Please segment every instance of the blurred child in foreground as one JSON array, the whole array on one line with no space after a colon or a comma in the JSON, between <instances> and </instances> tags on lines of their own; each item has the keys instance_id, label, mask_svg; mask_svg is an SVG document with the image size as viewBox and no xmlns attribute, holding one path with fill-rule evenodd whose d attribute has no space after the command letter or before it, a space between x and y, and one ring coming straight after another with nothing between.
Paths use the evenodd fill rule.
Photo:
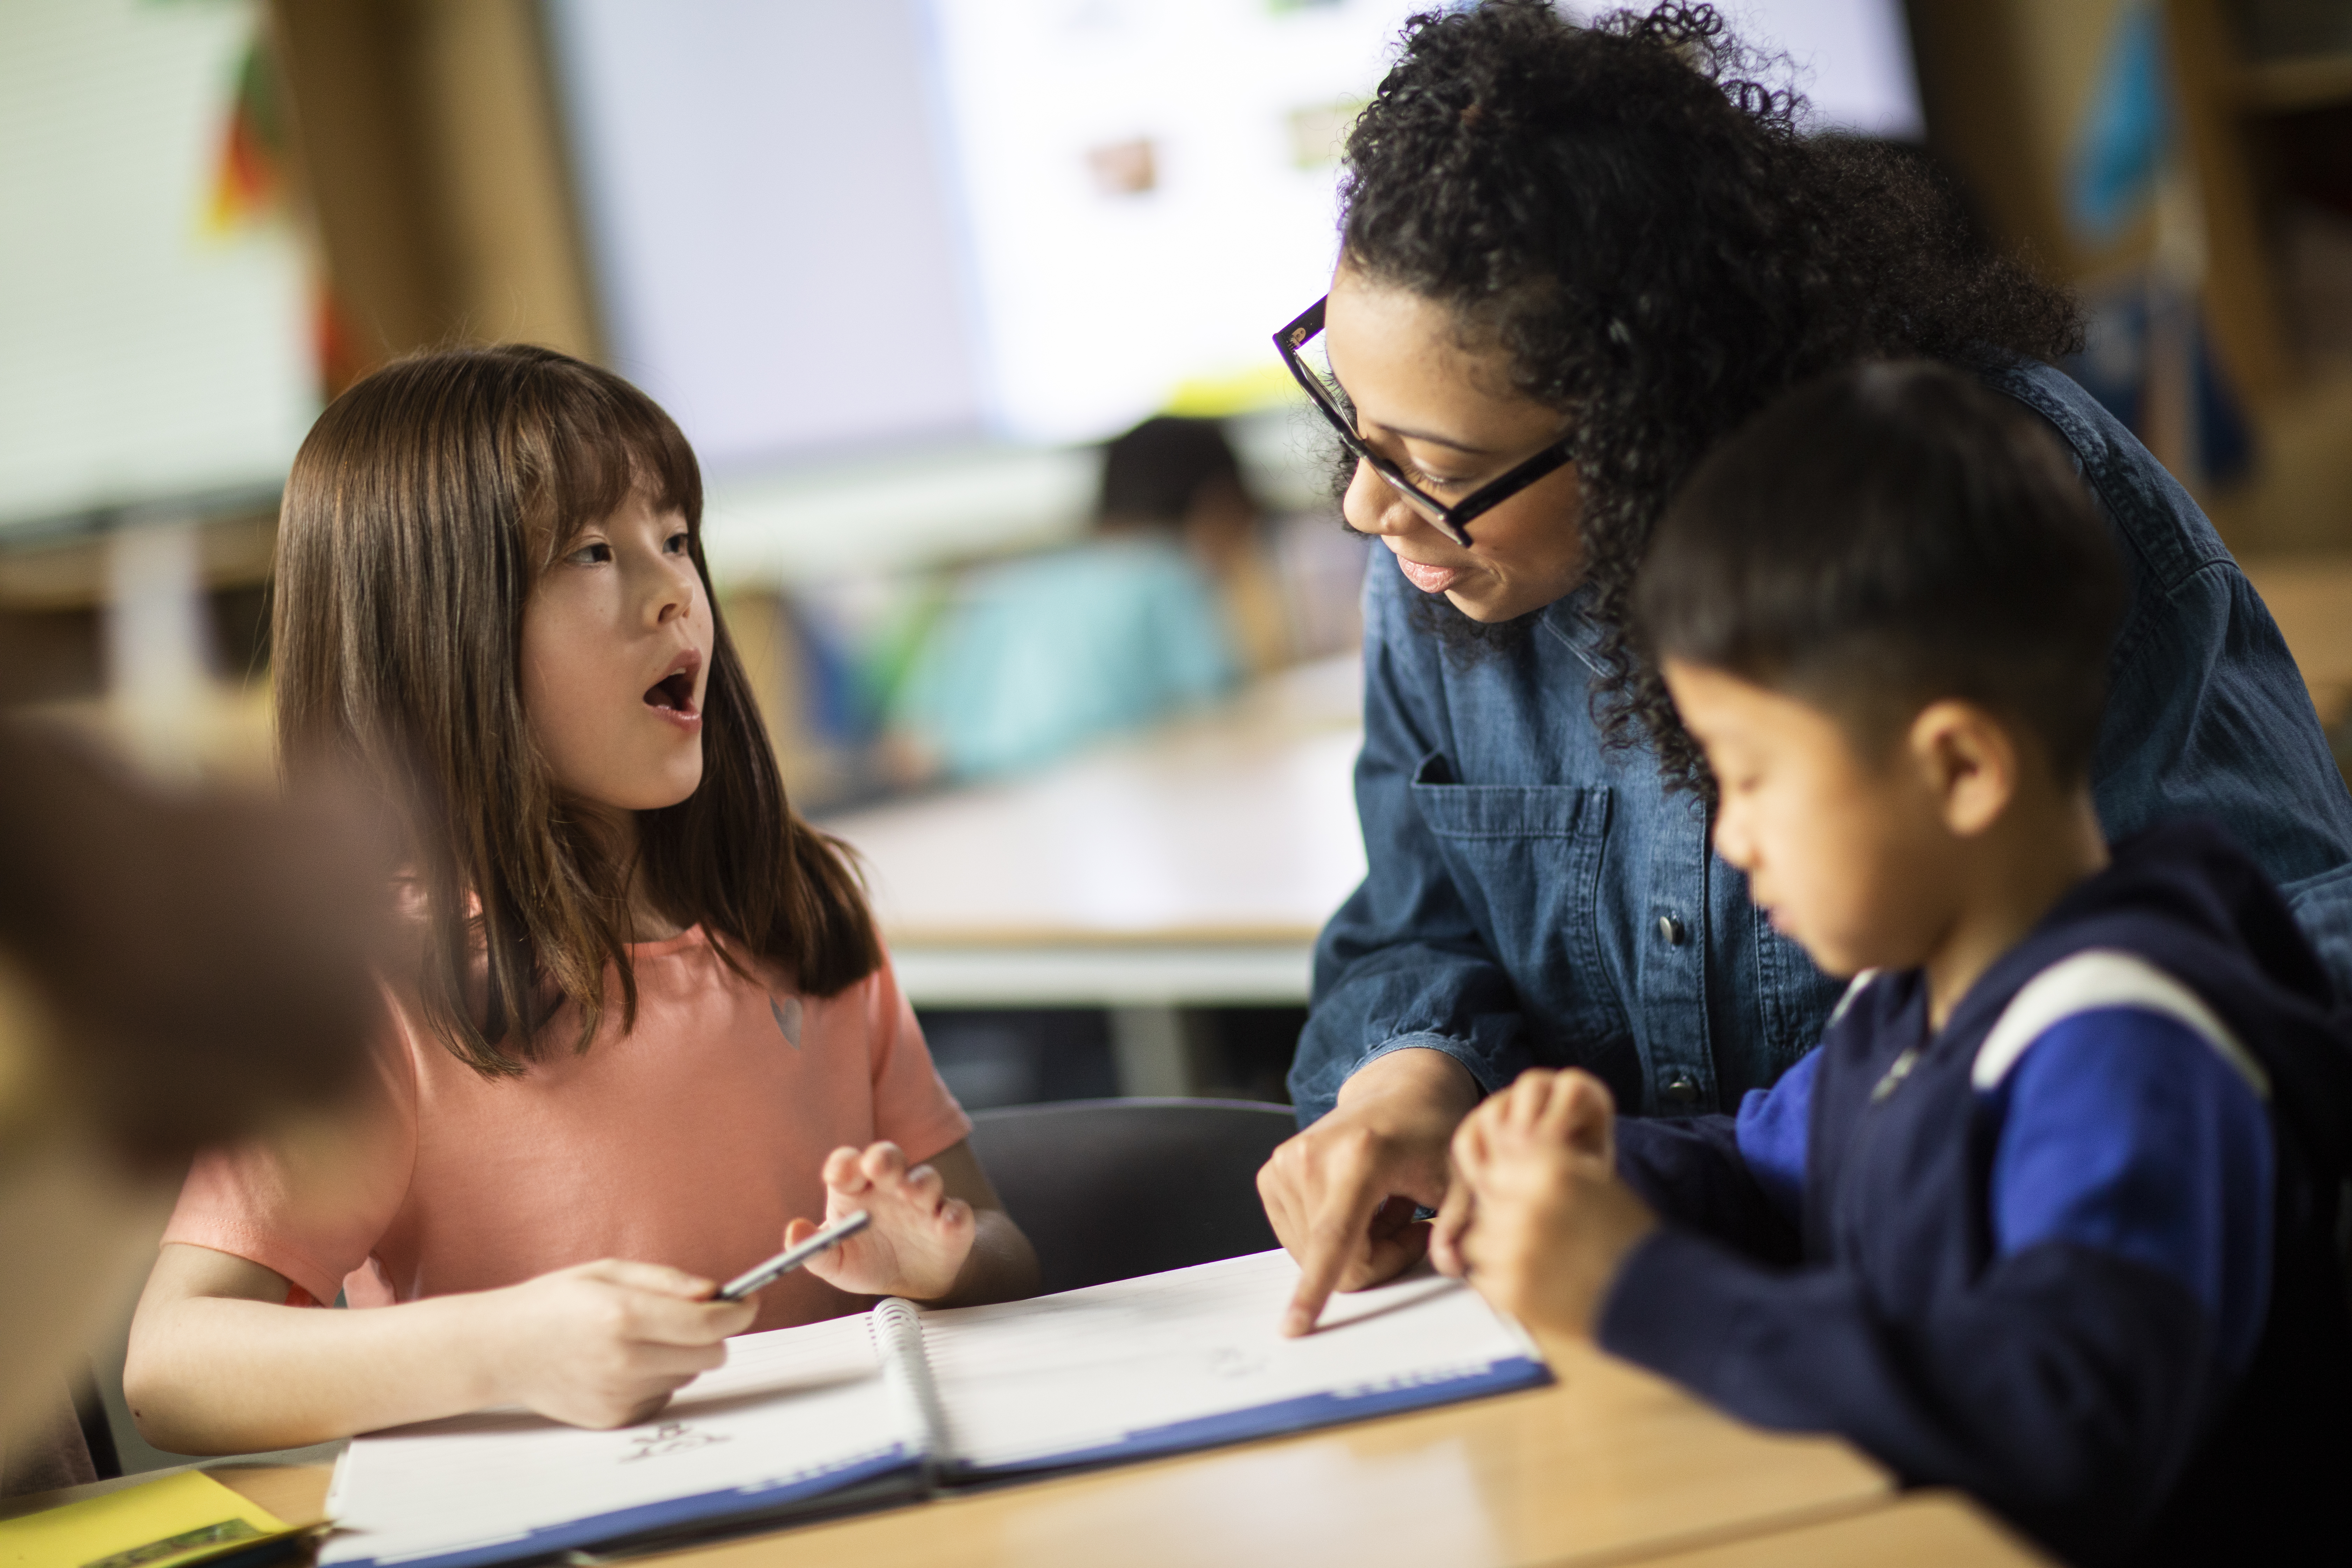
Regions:
<instances>
[{"instance_id":1,"label":"blurred child in foreground","mask_svg":"<svg viewBox=\"0 0 2352 1568\"><path fill-rule=\"evenodd\" d=\"M253 801L153 792L59 740L14 724L0 725L0 1497L97 1479L68 1395L68 1381L128 1296L192 1152L266 1128L289 1135L355 1087L374 1003L362 869L350 838Z\"/></svg>"},{"instance_id":2,"label":"blurred child in foreground","mask_svg":"<svg viewBox=\"0 0 2352 1568\"><path fill-rule=\"evenodd\" d=\"M1437 1226L1436 1256L1541 1337L1586 1336L1764 1426L1841 1433L1913 1483L1961 1486L2077 1562L2297 1561L2329 1536L2352 1444L2352 1348L2334 1237L2352 1094L2331 984L2275 890L2218 828L2186 821L2107 844L2085 783L2125 582L2110 535L2057 447L2030 416L1948 368L1887 363L1840 374L1790 395L1705 464L1664 520L1636 592L1636 621L1713 775L1715 844L1777 926L1851 985L1815 1050L1730 1117L1616 1121L1606 1088L1586 1073L1530 1071L1465 1121L1453 1146L1457 1177Z\"/></svg>"},{"instance_id":3,"label":"blurred child in foreground","mask_svg":"<svg viewBox=\"0 0 2352 1568\"><path fill-rule=\"evenodd\" d=\"M897 720L932 769L956 778L981 778L1037 766L1098 737L1134 729L1223 695L1244 668L1269 668L1282 656L1282 607L1257 552L1261 518L1222 428L1214 421L1161 416L1149 420L1107 445L1094 531L1080 544L975 569L917 655L898 698Z\"/></svg>"}]
</instances>

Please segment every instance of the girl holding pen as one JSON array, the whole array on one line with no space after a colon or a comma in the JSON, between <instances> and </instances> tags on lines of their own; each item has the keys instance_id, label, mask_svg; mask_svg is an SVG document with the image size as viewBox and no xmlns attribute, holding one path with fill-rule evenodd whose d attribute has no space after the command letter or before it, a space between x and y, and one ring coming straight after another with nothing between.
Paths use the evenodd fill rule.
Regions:
<instances>
[{"instance_id":1,"label":"girl holding pen","mask_svg":"<svg viewBox=\"0 0 2352 1568\"><path fill-rule=\"evenodd\" d=\"M406 959L388 974L373 1096L332 1163L267 1142L205 1155L190 1174L135 1321L124 1382L142 1430L159 1446L193 1453L276 1448L506 1403L590 1426L640 1419L723 1354L726 1335L839 1315L880 1294L967 1303L1034 1289L1035 1260L965 1142L970 1123L935 1073L843 849L792 814L738 655L712 601L700 541L700 472L676 424L620 378L545 349L506 347L428 353L378 371L329 407L298 454L282 503L273 627L280 760L294 788L364 784L398 839ZM749 1301L711 1300L716 1281L860 1208L871 1226Z\"/></svg>"}]
</instances>

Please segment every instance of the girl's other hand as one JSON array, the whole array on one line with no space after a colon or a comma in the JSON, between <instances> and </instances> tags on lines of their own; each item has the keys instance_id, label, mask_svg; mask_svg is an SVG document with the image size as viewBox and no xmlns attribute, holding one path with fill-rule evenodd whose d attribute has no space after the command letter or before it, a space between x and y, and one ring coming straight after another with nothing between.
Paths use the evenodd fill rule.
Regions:
<instances>
[{"instance_id":1,"label":"girl's other hand","mask_svg":"<svg viewBox=\"0 0 2352 1568\"><path fill-rule=\"evenodd\" d=\"M971 1204L948 1194L943 1178L931 1164L909 1166L902 1149L886 1140L861 1149L839 1147L825 1160L822 1174L827 1189L826 1222L862 1208L871 1215L869 1226L806 1264L808 1271L844 1291L933 1301L950 1294L973 1247L977 1224ZM783 1246L795 1246L820 1227L805 1218L795 1218L785 1226Z\"/></svg>"},{"instance_id":2,"label":"girl's other hand","mask_svg":"<svg viewBox=\"0 0 2352 1568\"><path fill-rule=\"evenodd\" d=\"M583 1427L610 1428L646 1419L659 1410L676 1390L725 1362L724 1339L751 1327L756 1303L710 1301L714 1283L667 1267L605 1258L550 1273L479 1297L492 1336L494 1394L483 1403L518 1403L551 1418Z\"/></svg>"}]
</instances>

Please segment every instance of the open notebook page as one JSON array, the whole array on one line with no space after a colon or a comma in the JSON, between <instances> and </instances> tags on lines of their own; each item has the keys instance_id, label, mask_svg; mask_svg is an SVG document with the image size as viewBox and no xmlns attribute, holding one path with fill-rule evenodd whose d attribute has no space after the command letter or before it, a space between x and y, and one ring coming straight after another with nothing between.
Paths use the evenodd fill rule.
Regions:
<instances>
[{"instance_id":1,"label":"open notebook page","mask_svg":"<svg viewBox=\"0 0 2352 1568\"><path fill-rule=\"evenodd\" d=\"M1021 1302L922 1314L923 1348L949 1424L951 1468L960 1470L1011 1469L1178 1449L1548 1381L1548 1374L1523 1337L1462 1284L1426 1273L1360 1293L1334 1296L1316 1333L1297 1341L1280 1338L1276 1326L1299 1275L1287 1253L1274 1251Z\"/></svg>"},{"instance_id":2,"label":"open notebook page","mask_svg":"<svg viewBox=\"0 0 2352 1568\"><path fill-rule=\"evenodd\" d=\"M744 1513L915 1464L926 1445L909 1401L885 1384L867 1316L863 1315L730 1341L727 1363L688 1386L654 1421L612 1431L572 1429L517 1410L493 1411L377 1434L355 1442L340 1462L330 1504L341 1528L321 1551L320 1563L429 1562L449 1567L516 1556L519 1544L546 1552L709 1517Z\"/></svg>"}]
</instances>

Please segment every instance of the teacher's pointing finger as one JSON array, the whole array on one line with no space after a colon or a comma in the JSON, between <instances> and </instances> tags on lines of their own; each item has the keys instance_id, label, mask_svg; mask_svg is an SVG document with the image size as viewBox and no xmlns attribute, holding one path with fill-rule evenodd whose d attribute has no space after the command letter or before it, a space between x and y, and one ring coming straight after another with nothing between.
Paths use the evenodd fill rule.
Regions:
<instances>
[{"instance_id":1,"label":"teacher's pointing finger","mask_svg":"<svg viewBox=\"0 0 2352 1568\"><path fill-rule=\"evenodd\" d=\"M1369 1225L1388 1194L1381 1191L1377 1165L1360 1139L1321 1137L1313 1129L1283 1144L1259 1173L1259 1187L1277 1237L1300 1264L1301 1279L1280 1325L1285 1335L1297 1336L1311 1332L1329 1295L1347 1279L1365 1273L1370 1249Z\"/></svg>"}]
</instances>

